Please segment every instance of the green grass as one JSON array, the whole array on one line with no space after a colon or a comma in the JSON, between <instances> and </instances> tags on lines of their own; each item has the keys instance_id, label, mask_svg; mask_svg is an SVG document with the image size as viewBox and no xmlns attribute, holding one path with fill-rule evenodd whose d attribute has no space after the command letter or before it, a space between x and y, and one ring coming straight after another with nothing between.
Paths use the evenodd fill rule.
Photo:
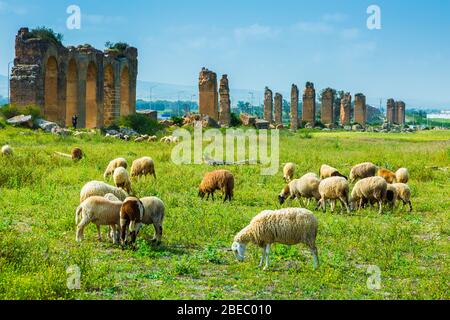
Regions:
<instances>
[{"instance_id":1,"label":"green grass","mask_svg":"<svg viewBox=\"0 0 450 320\"><path fill-rule=\"evenodd\" d=\"M390 134L335 132L281 132L281 164L291 161L298 164L298 175L317 171L322 163L329 163L348 175L351 165L368 160L391 169L406 166L410 171L414 213L401 208L378 215L375 208L346 214L314 212L319 220L318 247L321 267L313 271L311 257L306 247L277 245L272 247L272 266L267 272L258 269L260 250L250 245L246 262L238 263L228 249L235 234L262 210L280 208L276 198L284 184L281 171L275 176L262 177L258 166L229 166L236 178L235 199L230 203L200 201L197 196L197 187L204 173L214 169L205 165L176 166L170 160L172 146L158 143L150 144L108 140L98 135L92 136L60 138L51 135L7 127L0 131L0 144L9 143L16 153L12 158L0 157L0 299L449 299L450 265L449 261L450 245L450 174L430 167L448 167L450 162L449 131L431 131L412 134ZM158 180L147 178L133 184L139 196L156 195L165 202L167 209L162 246L152 246L148 241L153 236L153 226L146 226L139 238L136 251L123 250L109 243L96 241L96 228L92 225L87 226L84 243L76 244L74 213L79 201L79 190L89 180L102 180L103 170L111 159L122 155L131 163L136 157L149 155L155 160ZM66 268L76 264L81 270L81 290L68 290ZM78 163L54 156L54 151L68 152L75 146L82 148L87 157ZM370 290L367 286L369 264L381 268L381 290ZM105 239L107 228L102 228Z\"/></svg>"}]
</instances>

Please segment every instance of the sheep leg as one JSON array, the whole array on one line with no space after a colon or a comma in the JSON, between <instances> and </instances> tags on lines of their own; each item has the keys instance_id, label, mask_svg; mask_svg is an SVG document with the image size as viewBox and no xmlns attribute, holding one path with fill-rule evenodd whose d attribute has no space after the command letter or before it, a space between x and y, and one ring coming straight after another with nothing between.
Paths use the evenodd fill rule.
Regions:
<instances>
[{"instance_id":1,"label":"sheep leg","mask_svg":"<svg viewBox=\"0 0 450 320\"><path fill-rule=\"evenodd\" d=\"M323 213L326 213L326 203L324 198L321 198L320 202L319 200L320 205L322 208Z\"/></svg>"},{"instance_id":2,"label":"sheep leg","mask_svg":"<svg viewBox=\"0 0 450 320\"><path fill-rule=\"evenodd\" d=\"M101 225L96 225L97 229L98 241L102 241L100 226Z\"/></svg>"},{"instance_id":3,"label":"sheep leg","mask_svg":"<svg viewBox=\"0 0 450 320\"><path fill-rule=\"evenodd\" d=\"M379 207L379 214L382 214L382 202L384 201L380 200L378 201Z\"/></svg>"},{"instance_id":4,"label":"sheep leg","mask_svg":"<svg viewBox=\"0 0 450 320\"><path fill-rule=\"evenodd\" d=\"M258 266L258 268L261 268L263 264L265 257L266 253L266 249L264 246L262 249L262 254L260 262Z\"/></svg>"},{"instance_id":5,"label":"sheep leg","mask_svg":"<svg viewBox=\"0 0 450 320\"><path fill-rule=\"evenodd\" d=\"M265 266L263 270L267 270L269 266L269 258L270 248L270 244L267 244L265 250L265 255L266 261Z\"/></svg>"},{"instance_id":6,"label":"sheep leg","mask_svg":"<svg viewBox=\"0 0 450 320\"><path fill-rule=\"evenodd\" d=\"M313 268L316 269L317 269L319 265L319 261L317 248L314 244L310 249L313 256Z\"/></svg>"},{"instance_id":7,"label":"sheep leg","mask_svg":"<svg viewBox=\"0 0 450 320\"><path fill-rule=\"evenodd\" d=\"M410 207L410 212L414 211L413 210L412 203L411 201L408 201L409 209Z\"/></svg>"},{"instance_id":8,"label":"sheep leg","mask_svg":"<svg viewBox=\"0 0 450 320\"><path fill-rule=\"evenodd\" d=\"M159 224L154 224L155 233L154 238L150 241L160 243L161 241L163 230L162 226Z\"/></svg>"},{"instance_id":9,"label":"sheep leg","mask_svg":"<svg viewBox=\"0 0 450 320\"><path fill-rule=\"evenodd\" d=\"M212 201L214 202L215 201L214 197L214 193L215 192L211 193Z\"/></svg>"},{"instance_id":10,"label":"sheep leg","mask_svg":"<svg viewBox=\"0 0 450 320\"><path fill-rule=\"evenodd\" d=\"M347 213L350 213L350 210L348 204L347 199L343 198L340 198L340 201L344 209L344 206L347 211Z\"/></svg>"},{"instance_id":11,"label":"sheep leg","mask_svg":"<svg viewBox=\"0 0 450 320\"><path fill-rule=\"evenodd\" d=\"M336 200L332 200L331 203L331 213L335 213L334 212L336 205Z\"/></svg>"},{"instance_id":12,"label":"sheep leg","mask_svg":"<svg viewBox=\"0 0 450 320\"><path fill-rule=\"evenodd\" d=\"M89 223L89 219L87 217L83 217L83 218L80 223L77 227L76 241L79 242L80 242L83 240L84 236L84 230L85 226Z\"/></svg>"}]
</instances>

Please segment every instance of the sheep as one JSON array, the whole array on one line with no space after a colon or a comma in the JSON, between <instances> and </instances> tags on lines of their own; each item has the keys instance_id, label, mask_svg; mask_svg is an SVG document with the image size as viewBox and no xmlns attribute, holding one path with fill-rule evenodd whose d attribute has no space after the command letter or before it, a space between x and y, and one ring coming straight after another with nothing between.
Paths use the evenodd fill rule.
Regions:
<instances>
[{"instance_id":1,"label":"sheep","mask_svg":"<svg viewBox=\"0 0 450 320\"><path fill-rule=\"evenodd\" d=\"M144 212L142 220L142 224L148 225L153 224L155 231L154 238L150 241L160 243L161 241L163 230L163 222L165 215L165 206L162 200L156 197L147 197L140 199L144 207Z\"/></svg>"},{"instance_id":2,"label":"sheep","mask_svg":"<svg viewBox=\"0 0 450 320\"><path fill-rule=\"evenodd\" d=\"M381 168L377 171L377 176L381 177L385 179L387 183L391 184L396 182L396 177L395 173L387 169Z\"/></svg>"},{"instance_id":3,"label":"sheep","mask_svg":"<svg viewBox=\"0 0 450 320\"><path fill-rule=\"evenodd\" d=\"M232 199L234 190L234 176L230 171L226 170L215 170L217 171L210 172L205 175L202 181L199 186L198 196L202 199L208 194L207 199L208 201L211 194L213 202L214 200L214 194L216 190L221 190L224 195L224 201L225 203L228 199L231 203Z\"/></svg>"},{"instance_id":4,"label":"sheep","mask_svg":"<svg viewBox=\"0 0 450 320\"><path fill-rule=\"evenodd\" d=\"M13 155L13 151L11 147L9 145L5 145L1 148L1 152L3 156L11 156Z\"/></svg>"},{"instance_id":5,"label":"sheep","mask_svg":"<svg viewBox=\"0 0 450 320\"><path fill-rule=\"evenodd\" d=\"M319 191L321 198L319 201L319 207L322 207L323 212L326 212L326 203L328 200L332 200L331 211L333 213L336 201L339 200L348 213L350 212L349 203L349 184L346 178L340 177L330 177L321 181L319 185Z\"/></svg>"},{"instance_id":6,"label":"sheep","mask_svg":"<svg viewBox=\"0 0 450 320\"><path fill-rule=\"evenodd\" d=\"M351 169L349 177L349 181L353 183L357 180L375 176L377 172L378 168L377 166L370 162L364 162L366 163L362 163L355 166Z\"/></svg>"},{"instance_id":7,"label":"sheep","mask_svg":"<svg viewBox=\"0 0 450 320\"><path fill-rule=\"evenodd\" d=\"M339 173L339 172L337 169L325 164L323 165L322 165L320 169L319 174L321 180L331 177L343 177L347 179L348 179L347 177Z\"/></svg>"},{"instance_id":8,"label":"sheep","mask_svg":"<svg viewBox=\"0 0 450 320\"><path fill-rule=\"evenodd\" d=\"M157 136L150 136L147 141L150 142L156 142L157 140Z\"/></svg>"},{"instance_id":9,"label":"sheep","mask_svg":"<svg viewBox=\"0 0 450 320\"><path fill-rule=\"evenodd\" d=\"M127 197L121 205L120 212L120 232L121 244L124 245L126 244L127 230L128 229L130 233L130 244L134 245L138 233L142 225L142 221L144 213L144 207L142 203L138 198L132 197Z\"/></svg>"},{"instance_id":10,"label":"sheep","mask_svg":"<svg viewBox=\"0 0 450 320\"><path fill-rule=\"evenodd\" d=\"M166 136L160 139L161 144L162 143L177 143L179 142L179 138L174 136Z\"/></svg>"},{"instance_id":11,"label":"sheep","mask_svg":"<svg viewBox=\"0 0 450 320\"><path fill-rule=\"evenodd\" d=\"M120 188L124 190L129 194L131 193L131 181L128 173L126 169L122 167L119 167L114 170L113 179L114 182L117 188Z\"/></svg>"},{"instance_id":12,"label":"sheep","mask_svg":"<svg viewBox=\"0 0 450 320\"><path fill-rule=\"evenodd\" d=\"M120 199L115 196L115 195L111 193L108 193L104 195L104 198L109 200L112 201L121 201Z\"/></svg>"},{"instance_id":13,"label":"sheep","mask_svg":"<svg viewBox=\"0 0 450 320\"><path fill-rule=\"evenodd\" d=\"M279 243L287 245L295 245L301 243L306 244L309 248L313 256L314 268L318 268L319 262L317 248L315 243L318 230L318 221L311 211L301 208L288 208L275 211L263 211L251 220L250 224L243 229L235 236L233 244L231 248L238 260L242 262L245 258L246 247L248 243L253 243L263 249L259 267L262 266L264 259L266 259L264 270L268 269L270 246L274 243Z\"/></svg>"},{"instance_id":14,"label":"sheep","mask_svg":"<svg viewBox=\"0 0 450 320\"><path fill-rule=\"evenodd\" d=\"M154 162L152 158L148 157L143 157L134 161L133 162L131 168L131 177L136 177L145 176L149 174L154 176L155 180L156 179L156 175L155 171Z\"/></svg>"},{"instance_id":15,"label":"sheep","mask_svg":"<svg viewBox=\"0 0 450 320\"><path fill-rule=\"evenodd\" d=\"M104 173L104 178L105 180L108 176L113 174L115 169L119 167L124 167L122 168L127 169L127 163L126 159L122 158L118 158L109 162L109 163Z\"/></svg>"},{"instance_id":16,"label":"sheep","mask_svg":"<svg viewBox=\"0 0 450 320\"><path fill-rule=\"evenodd\" d=\"M142 142L146 140L145 138L141 136L142 137L137 137L134 141L134 142L138 143Z\"/></svg>"},{"instance_id":17,"label":"sheep","mask_svg":"<svg viewBox=\"0 0 450 320\"><path fill-rule=\"evenodd\" d=\"M397 190L398 196L399 199L402 200L404 207L407 203L409 205L410 211L411 213L413 210L413 209L411 201L411 191L408 185L403 183L394 183L393 186Z\"/></svg>"},{"instance_id":18,"label":"sheep","mask_svg":"<svg viewBox=\"0 0 450 320\"><path fill-rule=\"evenodd\" d=\"M387 190L387 182L381 177L375 176L377 177L371 177L365 178L357 182L354 187L352 191L351 198L352 207L362 208L366 202L372 203L377 201L379 205L379 214L382 214L382 208L383 202L386 198Z\"/></svg>"},{"instance_id":19,"label":"sheep","mask_svg":"<svg viewBox=\"0 0 450 320\"><path fill-rule=\"evenodd\" d=\"M124 190L117 188L105 183L100 181L91 181L84 185L80 193L80 203L90 197L95 196L100 196L102 197L109 193L113 194L122 201L128 196Z\"/></svg>"},{"instance_id":20,"label":"sheep","mask_svg":"<svg viewBox=\"0 0 450 320\"><path fill-rule=\"evenodd\" d=\"M389 203L394 209L396 207L396 203L398 199L398 193L397 188L396 188L391 184L387 184L387 188L386 192L385 203Z\"/></svg>"},{"instance_id":21,"label":"sheep","mask_svg":"<svg viewBox=\"0 0 450 320\"><path fill-rule=\"evenodd\" d=\"M315 198L318 202L321 197L319 191L319 187L320 181L317 176L317 175L313 173L309 173L298 179L291 181L281 192L279 196L279 202L281 206L287 198L293 199L298 198L308 198L306 199Z\"/></svg>"},{"instance_id":22,"label":"sheep","mask_svg":"<svg viewBox=\"0 0 450 320\"><path fill-rule=\"evenodd\" d=\"M63 153L59 152L55 152L55 154L66 158L70 158L74 161L78 161L82 159L83 157L83 153L81 149L79 148L73 148L70 155L68 154Z\"/></svg>"},{"instance_id":23,"label":"sheep","mask_svg":"<svg viewBox=\"0 0 450 320\"><path fill-rule=\"evenodd\" d=\"M404 168L401 168L397 170L395 174L396 178L396 182L399 183L404 183L404 184L408 183L409 179L409 173L408 169Z\"/></svg>"},{"instance_id":24,"label":"sheep","mask_svg":"<svg viewBox=\"0 0 450 320\"><path fill-rule=\"evenodd\" d=\"M94 196L85 200L77 207L76 212L75 221L77 226L76 237L76 242L81 242L84 236L84 228L91 222L97 226L98 240L101 241L100 225L106 225L110 226L112 230L113 240L114 244L118 242L118 227L120 223L120 210L122 206L122 202L118 201L111 201L103 197L98 196Z\"/></svg>"},{"instance_id":25,"label":"sheep","mask_svg":"<svg viewBox=\"0 0 450 320\"><path fill-rule=\"evenodd\" d=\"M296 165L293 163L288 163L284 166L283 170L284 178L287 183L291 182L293 178L295 173Z\"/></svg>"}]
</instances>

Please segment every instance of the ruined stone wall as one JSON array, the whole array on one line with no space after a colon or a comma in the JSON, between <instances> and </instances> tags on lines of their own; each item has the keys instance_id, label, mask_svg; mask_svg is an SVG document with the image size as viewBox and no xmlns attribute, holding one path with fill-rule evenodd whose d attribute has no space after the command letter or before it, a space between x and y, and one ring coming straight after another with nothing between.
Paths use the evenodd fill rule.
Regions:
<instances>
[{"instance_id":1,"label":"ruined stone wall","mask_svg":"<svg viewBox=\"0 0 450 320\"><path fill-rule=\"evenodd\" d=\"M387 100L386 113L386 117L387 123L392 124L396 123L396 118L395 120L394 116L396 113L395 108L396 110L396 105L394 99L389 99Z\"/></svg>"},{"instance_id":2,"label":"ruined stone wall","mask_svg":"<svg viewBox=\"0 0 450 320\"><path fill-rule=\"evenodd\" d=\"M291 91L291 97L290 112L291 126L291 130L296 131L299 129L299 122L298 109L299 95L299 91L298 87L294 84L292 84Z\"/></svg>"},{"instance_id":3,"label":"ruined stone wall","mask_svg":"<svg viewBox=\"0 0 450 320\"><path fill-rule=\"evenodd\" d=\"M282 123L282 110L283 98L281 94L280 93L276 93L275 95L274 102L274 119L275 125L281 125Z\"/></svg>"},{"instance_id":4,"label":"ruined stone wall","mask_svg":"<svg viewBox=\"0 0 450 320\"><path fill-rule=\"evenodd\" d=\"M220 97L220 123L222 126L229 127L231 124L231 106L230 95L229 84L227 75L223 75L221 80L220 81L219 93Z\"/></svg>"},{"instance_id":5,"label":"ruined stone wall","mask_svg":"<svg viewBox=\"0 0 450 320\"><path fill-rule=\"evenodd\" d=\"M364 128L366 127L367 113L366 101L366 97L362 94L357 94L355 95L354 116L354 122L358 123L359 124Z\"/></svg>"},{"instance_id":6,"label":"ruined stone wall","mask_svg":"<svg viewBox=\"0 0 450 320\"><path fill-rule=\"evenodd\" d=\"M218 92L217 77L216 73L211 71L203 67L199 75L199 114L207 115L216 121L219 121L218 96Z\"/></svg>"},{"instance_id":7,"label":"ruined stone wall","mask_svg":"<svg viewBox=\"0 0 450 320\"><path fill-rule=\"evenodd\" d=\"M273 94L271 90L267 87L265 88L264 99L264 120L268 121L270 123L274 122L273 121Z\"/></svg>"},{"instance_id":8,"label":"ruined stone wall","mask_svg":"<svg viewBox=\"0 0 450 320\"><path fill-rule=\"evenodd\" d=\"M332 89L328 88L323 91L322 95L321 108L321 122L324 124L333 124L334 122L334 113L333 109L334 103L334 93Z\"/></svg>"},{"instance_id":9,"label":"ruined stone wall","mask_svg":"<svg viewBox=\"0 0 450 320\"><path fill-rule=\"evenodd\" d=\"M404 102L403 101L399 101L397 102L396 103L397 115L397 119L396 123L400 125L405 125L406 123L406 106Z\"/></svg>"},{"instance_id":10,"label":"ruined stone wall","mask_svg":"<svg viewBox=\"0 0 450 320\"><path fill-rule=\"evenodd\" d=\"M305 87L303 96L302 113L302 121L308 123L310 123L313 127L315 126L316 104L316 93L314 88L314 84L310 82L307 82Z\"/></svg>"},{"instance_id":11,"label":"ruined stone wall","mask_svg":"<svg viewBox=\"0 0 450 320\"><path fill-rule=\"evenodd\" d=\"M340 124L344 126L346 125L350 125L351 123L351 114L350 116L351 110L351 102L352 98L351 94L348 92L346 93L345 93L341 100L340 119Z\"/></svg>"},{"instance_id":12,"label":"ruined stone wall","mask_svg":"<svg viewBox=\"0 0 450 320\"><path fill-rule=\"evenodd\" d=\"M43 115L47 120L56 122L62 126L71 124L71 118L75 113L78 117L78 127L98 128L109 124L120 115L120 89L125 85L127 89L127 101L122 101L127 107L127 114L135 113L137 72L137 49L129 47L121 57L111 55L87 46L66 47L48 40L30 38L29 28L21 28L16 36L14 65L11 72L10 89L11 103L19 108L34 105L40 107ZM127 82L120 82L120 72L127 72ZM105 74L105 66L108 66L108 75ZM108 86L104 87L106 77Z\"/></svg>"}]
</instances>

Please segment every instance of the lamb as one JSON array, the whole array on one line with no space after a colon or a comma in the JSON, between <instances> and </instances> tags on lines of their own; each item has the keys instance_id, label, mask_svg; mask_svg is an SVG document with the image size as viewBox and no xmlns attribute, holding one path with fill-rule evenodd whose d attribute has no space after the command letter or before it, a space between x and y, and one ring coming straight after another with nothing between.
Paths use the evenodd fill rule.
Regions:
<instances>
[{"instance_id":1,"label":"lamb","mask_svg":"<svg viewBox=\"0 0 450 320\"><path fill-rule=\"evenodd\" d=\"M377 166L370 162L366 162L357 165L352 168L350 172L349 178L352 183L356 181L357 180L375 176L377 172L378 168Z\"/></svg>"},{"instance_id":2,"label":"lamb","mask_svg":"<svg viewBox=\"0 0 450 320\"><path fill-rule=\"evenodd\" d=\"M5 145L1 148L1 152L3 156L11 156L13 155L13 151L11 147L9 145Z\"/></svg>"},{"instance_id":3,"label":"lamb","mask_svg":"<svg viewBox=\"0 0 450 320\"><path fill-rule=\"evenodd\" d=\"M242 262L245 258L246 245L251 242L262 248L262 255L259 267L262 266L264 259L266 259L264 270L268 269L270 246L274 243L279 243L287 245L295 245L301 243L306 244L309 248L314 258L314 268L318 268L319 262L317 248L315 243L318 230L318 221L311 211L301 208L288 208L275 211L263 211L251 220L250 224L239 232L234 238L234 242L231 248L238 260Z\"/></svg>"},{"instance_id":4,"label":"lamb","mask_svg":"<svg viewBox=\"0 0 450 320\"><path fill-rule=\"evenodd\" d=\"M80 193L80 203L90 197L95 196L99 196L103 197L107 194L110 193L114 195L122 201L128 196L124 190L117 188L105 183L100 181L91 181L84 185Z\"/></svg>"},{"instance_id":5,"label":"lamb","mask_svg":"<svg viewBox=\"0 0 450 320\"><path fill-rule=\"evenodd\" d=\"M127 161L123 158L118 158L113 160L112 159L108 165L104 173L104 178L106 179L108 176L113 174L115 169L119 167L124 167L122 168L127 169Z\"/></svg>"},{"instance_id":6,"label":"lamb","mask_svg":"<svg viewBox=\"0 0 450 320\"><path fill-rule=\"evenodd\" d=\"M387 169L381 168L380 168L377 173L377 176L381 177L385 179L387 183L391 184L395 182L396 182L396 177L395 173Z\"/></svg>"},{"instance_id":7,"label":"lamb","mask_svg":"<svg viewBox=\"0 0 450 320\"><path fill-rule=\"evenodd\" d=\"M361 209L365 203L369 203L378 202L379 206L379 214L382 214L382 208L383 202L386 198L387 190L387 182L381 177L373 177L365 178L357 182L352 191L351 197L352 207L356 206Z\"/></svg>"},{"instance_id":8,"label":"lamb","mask_svg":"<svg viewBox=\"0 0 450 320\"><path fill-rule=\"evenodd\" d=\"M402 183L407 184L409 180L409 173L408 169L404 168L401 168L397 170L395 174L396 178L396 182L398 183Z\"/></svg>"},{"instance_id":9,"label":"lamb","mask_svg":"<svg viewBox=\"0 0 450 320\"><path fill-rule=\"evenodd\" d=\"M77 226L76 239L77 242L81 242L84 236L84 228L91 222L97 226L98 240L101 241L100 225L107 225L112 228L113 240L114 244L118 242L118 227L120 223L120 210L122 206L122 202L118 201L111 201L102 197L94 196L85 200L77 207L75 221ZM78 223L79 219L81 223Z\"/></svg>"},{"instance_id":10,"label":"lamb","mask_svg":"<svg viewBox=\"0 0 450 320\"><path fill-rule=\"evenodd\" d=\"M293 178L295 173L296 165L293 163L288 163L284 166L283 170L284 178L287 183L291 182Z\"/></svg>"},{"instance_id":11,"label":"lamb","mask_svg":"<svg viewBox=\"0 0 450 320\"><path fill-rule=\"evenodd\" d=\"M350 212L349 205L349 184L346 178L340 177L330 177L321 181L319 185L319 191L321 198L318 205L322 207L323 212L326 212L326 203L328 200L332 200L331 211L333 213L336 201L337 200L341 201L342 207L345 207L348 213Z\"/></svg>"},{"instance_id":12,"label":"lamb","mask_svg":"<svg viewBox=\"0 0 450 320\"><path fill-rule=\"evenodd\" d=\"M221 190L224 195L224 201L225 203L228 199L231 203L233 197L234 189L234 176L230 171L226 170L216 170L205 175L199 187L199 191L198 195L202 200L206 194L208 194L207 199L208 201L211 194L213 202L214 200L214 194L216 190Z\"/></svg>"},{"instance_id":13,"label":"lamb","mask_svg":"<svg viewBox=\"0 0 450 320\"><path fill-rule=\"evenodd\" d=\"M392 185L394 186L392 187L396 188L398 194L398 198L403 201L403 205L404 207L407 203L409 205L410 211L411 213L413 210L413 209L411 201L411 191L408 185L403 183L396 183Z\"/></svg>"},{"instance_id":14,"label":"lamb","mask_svg":"<svg viewBox=\"0 0 450 320\"><path fill-rule=\"evenodd\" d=\"M152 242L160 243L161 241L163 230L163 222L165 215L165 206L162 200L156 197L146 197L141 199L140 200L144 207L144 212L142 220L142 224L148 225L153 224L155 230L155 234Z\"/></svg>"},{"instance_id":15,"label":"lamb","mask_svg":"<svg viewBox=\"0 0 450 320\"><path fill-rule=\"evenodd\" d=\"M113 179L115 184L117 188L120 188L124 190L129 194L131 193L131 182L130 178L126 169L122 167L119 167L114 170Z\"/></svg>"},{"instance_id":16,"label":"lamb","mask_svg":"<svg viewBox=\"0 0 450 320\"><path fill-rule=\"evenodd\" d=\"M317 176L317 175L313 173L309 173L298 179L292 181L280 192L279 198L280 206L284 203L287 198L293 199L298 198L305 198L309 199L314 198L318 201L322 198L319 192L319 187L320 181Z\"/></svg>"},{"instance_id":17,"label":"lamb","mask_svg":"<svg viewBox=\"0 0 450 320\"><path fill-rule=\"evenodd\" d=\"M155 180L156 179L156 175L155 171L154 162L152 158L148 157L143 157L134 161L133 162L131 168L131 177L136 177L145 176L149 174L154 176Z\"/></svg>"},{"instance_id":18,"label":"lamb","mask_svg":"<svg viewBox=\"0 0 450 320\"><path fill-rule=\"evenodd\" d=\"M337 169L325 164L323 165L322 165L320 169L319 174L321 180L331 177L343 177L347 179L348 179L347 177L339 173L339 172Z\"/></svg>"},{"instance_id":19,"label":"lamb","mask_svg":"<svg viewBox=\"0 0 450 320\"><path fill-rule=\"evenodd\" d=\"M142 203L139 199L133 197L129 197L121 204L120 213L120 234L122 246L126 244L127 230L129 230L131 239L129 244L134 245L138 233L142 225L142 221L144 213L144 207Z\"/></svg>"}]
</instances>

